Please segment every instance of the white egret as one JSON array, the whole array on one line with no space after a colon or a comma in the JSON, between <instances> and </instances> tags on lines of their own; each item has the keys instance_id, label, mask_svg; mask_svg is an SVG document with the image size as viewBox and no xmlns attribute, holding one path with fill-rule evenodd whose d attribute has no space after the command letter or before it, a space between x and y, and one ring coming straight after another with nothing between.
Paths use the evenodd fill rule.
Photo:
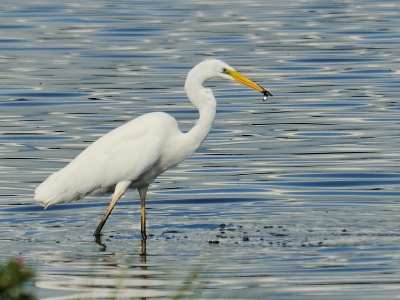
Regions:
<instances>
[{"instance_id":1,"label":"white egret","mask_svg":"<svg viewBox=\"0 0 400 300\"><path fill-rule=\"evenodd\" d=\"M51 175L35 189L35 200L46 208L58 203L67 203L84 197L90 194L99 194L114 193L111 202L96 230L93 235L99 235L107 219L118 200L124 195L128 188L136 188L139 192L141 203L141 230L142 238L146 240L146 223L145 204L146 194L149 186L160 174L191 156L209 134L215 117L217 104L211 89L203 88L203 83L209 79L219 77L237 81L264 94L264 100L273 95L264 88L242 75L227 64L219 60L206 60L195 66L188 74L185 85L185 90L189 100L199 109L199 118L195 126L185 134L181 132L175 119L166 113L154 112L140 116L108 133L89 146L64 168Z\"/></svg>"}]
</instances>

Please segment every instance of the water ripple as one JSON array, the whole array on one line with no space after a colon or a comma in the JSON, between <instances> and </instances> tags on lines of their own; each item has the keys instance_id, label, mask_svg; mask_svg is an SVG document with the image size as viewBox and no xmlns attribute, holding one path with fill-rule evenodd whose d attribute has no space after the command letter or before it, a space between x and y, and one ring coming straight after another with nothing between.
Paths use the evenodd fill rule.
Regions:
<instances>
[{"instance_id":1,"label":"water ripple","mask_svg":"<svg viewBox=\"0 0 400 300\"><path fill-rule=\"evenodd\" d=\"M224 0L213 6L209 1L187 2L141 2L27 3L20 1L2 4L0 49L1 73L0 99L2 130L0 137L0 206L1 218L0 241L3 262L19 253L39 273L35 285L40 299L113 298L179 298L179 290L189 291L188 297L246 299L278 298L283 299L392 299L399 295L398 274L400 269L398 257L400 237L398 226L400 178L399 135L396 130L400 119L398 102L400 21L396 1L364 1L317 3L296 1L272 2ZM192 157L162 175L150 187L147 200L149 240L144 254L140 231L140 203L137 191L128 191L114 209L99 240L93 239L92 235L111 198L88 197L78 202L55 206L45 210L33 201L34 188L51 173L63 167L92 142L107 132L144 113L164 110L177 119L183 131L187 131L196 123L198 112L187 99L183 87L187 72L195 63L207 58L220 58L271 91L275 95L263 103L261 96L234 82L211 80L205 84L212 88L218 102L217 116L209 136Z\"/></svg>"}]
</instances>

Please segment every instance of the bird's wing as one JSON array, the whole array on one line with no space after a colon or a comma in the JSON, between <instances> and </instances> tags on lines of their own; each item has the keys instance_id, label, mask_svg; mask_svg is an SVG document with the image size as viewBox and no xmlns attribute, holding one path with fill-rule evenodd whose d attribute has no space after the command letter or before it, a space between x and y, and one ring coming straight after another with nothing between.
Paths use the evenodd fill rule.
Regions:
<instances>
[{"instance_id":1,"label":"bird's wing","mask_svg":"<svg viewBox=\"0 0 400 300\"><path fill-rule=\"evenodd\" d=\"M133 181L146 171L153 167L160 157L162 148L162 144L159 137L149 134L143 134L142 136L133 138L125 138L116 142L106 139L99 145L92 144L98 147L92 147L87 153L83 152L81 156L71 163L71 168L82 170L79 176L82 181L91 182L92 186L90 189L101 187L105 188L112 186L121 181ZM82 191L88 190L82 187Z\"/></svg>"},{"instance_id":2,"label":"bird's wing","mask_svg":"<svg viewBox=\"0 0 400 300\"><path fill-rule=\"evenodd\" d=\"M153 167L159 159L162 151L162 143L159 136L150 133L145 130L137 130L129 135L129 126L124 127L126 128L121 127L107 134L92 144L73 160L71 163L61 170L53 174L38 187L35 192L35 199L41 204L46 207L59 203L71 202L76 199L79 199L96 190L106 192L110 190L115 184L121 181L134 181L142 174Z\"/></svg>"}]
</instances>

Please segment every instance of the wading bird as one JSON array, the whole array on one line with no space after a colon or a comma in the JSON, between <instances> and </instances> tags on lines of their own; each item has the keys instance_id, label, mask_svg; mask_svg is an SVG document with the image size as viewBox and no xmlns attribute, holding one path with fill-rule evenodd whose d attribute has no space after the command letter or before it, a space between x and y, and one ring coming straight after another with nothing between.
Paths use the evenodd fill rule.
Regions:
<instances>
[{"instance_id":1,"label":"wading bird","mask_svg":"<svg viewBox=\"0 0 400 300\"><path fill-rule=\"evenodd\" d=\"M129 188L136 188L139 192L141 203L141 230L142 238L146 240L146 221L145 204L146 194L149 186L160 174L191 156L209 134L215 117L217 104L211 89L204 88L203 84L206 80L219 77L236 81L264 94L263 101L273 94L244 76L225 63L219 60L206 60L195 66L188 74L185 85L185 90L189 99L199 111L199 118L195 126L185 134L181 132L175 119L166 113L154 112L140 116L108 133L89 146L64 168L51 175L35 189L35 200L46 208L58 203L67 203L84 197L90 194L105 194L113 192L113 196L110 204L96 230L93 236L99 236L102 229L114 206Z\"/></svg>"}]
</instances>

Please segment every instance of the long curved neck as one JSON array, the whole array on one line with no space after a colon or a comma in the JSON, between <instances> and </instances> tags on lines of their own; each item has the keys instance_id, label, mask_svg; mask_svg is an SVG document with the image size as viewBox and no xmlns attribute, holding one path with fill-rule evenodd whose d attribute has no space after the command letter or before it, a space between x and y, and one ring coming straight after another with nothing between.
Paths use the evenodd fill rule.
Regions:
<instances>
[{"instance_id":1,"label":"long curved neck","mask_svg":"<svg viewBox=\"0 0 400 300\"><path fill-rule=\"evenodd\" d=\"M191 155L202 143L209 133L212 127L215 117L217 104L212 92L211 89L207 89L202 86L203 81L193 80L188 79L185 84L185 90L190 101L196 106L199 111L199 118L195 126L188 132L184 134L183 143L185 145L188 152L187 157Z\"/></svg>"}]
</instances>

